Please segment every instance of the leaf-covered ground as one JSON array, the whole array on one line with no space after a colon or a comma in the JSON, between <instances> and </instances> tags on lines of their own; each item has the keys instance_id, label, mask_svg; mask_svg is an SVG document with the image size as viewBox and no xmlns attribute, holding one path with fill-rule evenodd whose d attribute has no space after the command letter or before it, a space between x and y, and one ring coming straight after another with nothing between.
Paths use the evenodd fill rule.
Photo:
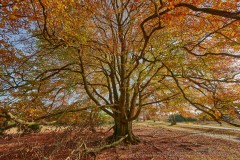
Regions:
<instances>
[{"instance_id":1,"label":"leaf-covered ground","mask_svg":"<svg viewBox=\"0 0 240 160\"><path fill-rule=\"evenodd\" d=\"M136 145L120 145L103 151L96 156L96 159L103 160L115 160L120 159L125 160L130 159L135 160L163 160L167 159L174 160L180 159L185 160L200 160L204 159L223 160L236 160L240 159L240 143L206 136L196 133L187 132L159 126L141 125L135 125L134 130L135 134L139 136L143 143ZM100 130L96 133L91 133L87 130L79 129L67 129L64 131L56 131L32 134L28 135L20 136L15 135L6 137L0 139L0 160L35 159L54 159L58 160L63 159L77 159L79 155L77 148L79 146L85 142L88 147L95 147L101 145L103 142L104 138L111 134L111 131L106 133L107 128ZM94 159L92 156L85 159Z\"/></svg>"}]
</instances>

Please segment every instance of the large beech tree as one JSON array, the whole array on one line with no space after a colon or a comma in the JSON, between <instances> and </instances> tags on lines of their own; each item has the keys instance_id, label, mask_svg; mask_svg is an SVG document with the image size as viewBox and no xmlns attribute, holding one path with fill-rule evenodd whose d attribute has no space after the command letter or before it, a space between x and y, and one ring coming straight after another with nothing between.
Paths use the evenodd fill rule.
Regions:
<instances>
[{"instance_id":1,"label":"large beech tree","mask_svg":"<svg viewBox=\"0 0 240 160\"><path fill-rule=\"evenodd\" d=\"M91 106L102 110L114 119L114 135L109 139L116 140L127 135L126 141L134 144L140 141L132 132L132 123L138 116L144 108L150 105L164 105L165 102L181 100L184 105L192 106L199 110L204 112L220 123L224 120L236 126L240 126L239 121L223 119L224 115L235 113L230 115L235 118L238 114L240 92L239 87L239 42L240 33L239 27L240 21L238 1L234 0L225 1L221 0L180 0L176 1L164 0L81 0L17 0L7 1L3 0L0 6L1 22L1 82L0 90L4 99L1 117L12 119L18 123L31 123L19 119L13 114L25 103L24 107L31 102L31 108L42 111L30 119L35 123L39 123L45 118L68 111L72 112L84 110Z\"/></svg>"}]
</instances>

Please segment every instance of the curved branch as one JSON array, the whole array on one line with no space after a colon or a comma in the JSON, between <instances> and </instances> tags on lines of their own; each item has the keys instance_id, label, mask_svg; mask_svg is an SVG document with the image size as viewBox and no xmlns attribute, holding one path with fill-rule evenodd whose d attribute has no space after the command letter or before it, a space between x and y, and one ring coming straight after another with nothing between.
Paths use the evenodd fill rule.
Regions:
<instances>
[{"instance_id":1,"label":"curved branch","mask_svg":"<svg viewBox=\"0 0 240 160\"><path fill-rule=\"evenodd\" d=\"M175 76L173 72L174 71L171 71L169 67L162 62L162 63L165 67L170 73L171 74L173 79L175 82L177 86L181 92L185 100L187 100L191 105L207 114L213 118L214 120L220 124L221 124L221 123L217 117L213 114L204 109L203 108L207 108L205 106L198 103L193 102L189 99L180 85L179 82ZM202 108L200 107L204 107Z\"/></svg>"},{"instance_id":2,"label":"curved branch","mask_svg":"<svg viewBox=\"0 0 240 160\"><path fill-rule=\"evenodd\" d=\"M236 58L240 58L240 55L236 55L225 53L219 53L207 52L203 54L200 55L193 52L186 47L181 47L184 49L190 54L198 57L202 57L210 55L217 56L224 56Z\"/></svg>"},{"instance_id":3,"label":"curved branch","mask_svg":"<svg viewBox=\"0 0 240 160\"><path fill-rule=\"evenodd\" d=\"M240 20L239 12L230 12L222 10L215 9L209 8L199 8L191 4L184 3L180 3L176 5L175 4L175 8L180 7L185 7L191 9L191 10L205 13L209 14L223 17L233 19Z\"/></svg>"}]
</instances>

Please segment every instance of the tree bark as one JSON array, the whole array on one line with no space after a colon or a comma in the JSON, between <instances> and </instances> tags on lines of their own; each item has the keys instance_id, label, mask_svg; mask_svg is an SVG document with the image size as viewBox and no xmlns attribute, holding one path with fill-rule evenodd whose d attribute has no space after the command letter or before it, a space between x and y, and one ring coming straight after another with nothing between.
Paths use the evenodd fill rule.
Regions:
<instances>
[{"instance_id":1,"label":"tree bark","mask_svg":"<svg viewBox=\"0 0 240 160\"><path fill-rule=\"evenodd\" d=\"M113 128L114 132L113 135L108 138L109 142L112 142L110 143L117 141L123 137L125 137L127 134L127 138L124 141L125 143L136 144L140 143L140 139L136 136L133 134L132 127L132 121L127 122L129 121L124 122L119 118L117 119L115 119L115 124Z\"/></svg>"}]
</instances>

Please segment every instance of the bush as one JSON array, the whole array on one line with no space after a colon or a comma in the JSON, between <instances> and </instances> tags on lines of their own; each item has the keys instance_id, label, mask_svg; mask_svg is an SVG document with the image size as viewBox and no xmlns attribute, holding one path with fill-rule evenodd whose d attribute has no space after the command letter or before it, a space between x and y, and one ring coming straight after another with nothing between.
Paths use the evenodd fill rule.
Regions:
<instances>
[{"instance_id":1,"label":"bush","mask_svg":"<svg viewBox=\"0 0 240 160\"><path fill-rule=\"evenodd\" d=\"M27 126L34 132L39 132L41 128L39 124L35 124Z\"/></svg>"},{"instance_id":2,"label":"bush","mask_svg":"<svg viewBox=\"0 0 240 160\"><path fill-rule=\"evenodd\" d=\"M17 127L19 132L28 133L35 133L40 132L41 128L41 126L39 124L25 125L18 124Z\"/></svg>"},{"instance_id":3,"label":"bush","mask_svg":"<svg viewBox=\"0 0 240 160\"><path fill-rule=\"evenodd\" d=\"M185 117L180 114L173 114L175 115L170 115L168 119L169 123L170 121L172 125L176 124L178 122L192 122L197 121L197 119L190 117Z\"/></svg>"}]
</instances>

